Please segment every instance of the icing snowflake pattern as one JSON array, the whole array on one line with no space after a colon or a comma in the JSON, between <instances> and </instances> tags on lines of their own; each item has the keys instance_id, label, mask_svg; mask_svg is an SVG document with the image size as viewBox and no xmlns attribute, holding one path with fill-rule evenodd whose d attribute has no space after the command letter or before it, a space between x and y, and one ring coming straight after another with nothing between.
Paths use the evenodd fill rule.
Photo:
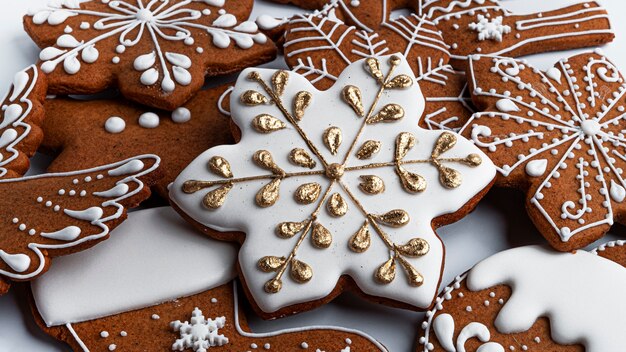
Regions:
<instances>
[{"instance_id":1,"label":"icing snowflake pattern","mask_svg":"<svg viewBox=\"0 0 626 352\"><path fill-rule=\"evenodd\" d=\"M193 349L194 352L205 352L212 347L221 346L225 345L230 341L223 334L219 334L219 329L224 328L225 324L225 317L219 317L215 319L206 319L200 309L196 307L192 312L191 323L188 322L174 321L169 324L175 332L179 332L180 336L172 346L172 351L183 351L186 349Z\"/></svg>"},{"instance_id":2,"label":"icing snowflake pattern","mask_svg":"<svg viewBox=\"0 0 626 352\"><path fill-rule=\"evenodd\" d=\"M589 234L589 243L601 236L614 222L616 205L619 209L626 195L623 170L626 165L625 113L624 98L626 86L616 66L598 51L561 60L553 67L544 72L529 66L526 62L500 57L476 56L470 62L474 99L485 107L485 111L474 115L462 132L468 136L493 159L504 178L525 178L531 183L528 193L529 207L535 210L530 212L536 222L547 225L561 239L564 250L569 250L566 243L577 234ZM491 88L483 85L487 79L495 83Z\"/></svg>"},{"instance_id":3,"label":"icing snowflake pattern","mask_svg":"<svg viewBox=\"0 0 626 352\"><path fill-rule=\"evenodd\" d=\"M430 226L431 219L445 213L453 213L490 183L495 172L489 161L465 140L450 132L429 131L416 128L410 116L417 118L423 110L423 100L415 101L421 94L406 60L400 54L360 60L350 65L331 89L320 93L302 76L289 72L249 69L242 74L231 96L232 116L242 129L242 142L236 146L213 148L199 157L179 176L170 193L175 203L195 220L221 231L240 229L247 233L240 257L246 281L262 310L274 311L286 305L278 302L292 295L303 285L311 295L329 295L342 272L349 272L369 293L405 301L417 307L430 305L440 273L442 245ZM417 210L415 204L442 193L448 203ZM227 215L232 207L246 202L251 209L236 212L247 215L235 219ZM351 261L326 270L334 253ZM404 280L395 279L403 272ZM403 290L396 296L394 288Z\"/></svg>"},{"instance_id":4,"label":"icing snowflake pattern","mask_svg":"<svg viewBox=\"0 0 626 352\"><path fill-rule=\"evenodd\" d=\"M176 88L176 84L183 86L191 84L192 78L189 70L193 63L188 55L171 51L164 51L162 42L178 42L188 46L194 45L197 34L203 32L211 36L213 45L218 48L228 48L233 41L237 47L244 49L252 47L255 43L262 44L266 43L267 39L253 22L238 22L235 16L217 8L224 6L224 0L99 0L106 5L105 10L82 9L79 1L64 0L50 3L46 8L30 14L35 24L40 25L46 23L53 26L62 25L68 18L76 16L85 17L86 21L81 23L79 28L83 30L92 28L98 31L96 36L87 40L79 40L69 31L58 37L55 45L44 48L40 53L41 67L44 72L51 73L61 64L67 74L72 75L80 71L82 65L94 63L100 59L99 43L110 38L118 37L119 44L115 48L115 53L121 55L130 47L134 47L143 40L152 41L153 49L137 56L133 62L134 70L141 72L140 81L143 85L151 86L160 81L160 87L165 92L173 92ZM211 24L206 24L203 16L211 15L214 11L220 14ZM201 11L188 5L195 3L206 3L206 8ZM119 63L120 57L116 55L113 59L114 64ZM87 19L98 19L92 22Z\"/></svg>"},{"instance_id":5,"label":"icing snowflake pattern","mask_svg":"<svg viewBox=\"0 0 626 352\"><path fill-rule=\"evenodd\" d=\"M449 57L448 46L433 23L425 17L413 13L389 19L389 9L386 1L377 0L382 8L367 12L361 7L354 7L341 0L335 0L326 5L322 10L306 15L296 15L288 22L286 31L285 52L287 62L293 70L307 77L319 88L326 88L336 81L337 77L346 66L355 61L365 58L400 52L406 57L414 72L426 98L427 103L426 114L420 124L424 128L455 130L462 126L474 111L467 93L467 87L464 73L456 70L447 64ZM362 22L378 15L377 10L380 12L380 23L367 25ZM345 22L337 18L338 13L345 17ZM320 53L324 55L320 60L317 55ZM329 61L333 62L332 66L327 65Z\"/></svg>"},{"instance_id":6,"label":"icing snowflake pattern","mask_svg":"<svg viewBox=\"0 0 626 352\"><path fill-rule=\"evenodd\" d=\"M511 32L511 27L507 25L502 25L503 19L501 15L491 20L482 15L477 15L477 22L473 22L469 24L470 28L478 33L478 40L495 40L501 42L504 34L507 34Z\"/></svg>"}]
</instances>

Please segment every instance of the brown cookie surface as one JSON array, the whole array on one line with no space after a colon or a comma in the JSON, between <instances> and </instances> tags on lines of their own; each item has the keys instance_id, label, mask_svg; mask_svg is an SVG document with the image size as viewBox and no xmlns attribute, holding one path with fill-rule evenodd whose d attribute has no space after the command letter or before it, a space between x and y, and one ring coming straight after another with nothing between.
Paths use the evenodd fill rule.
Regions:
<instances>
[{"instance_id":1,"label":"brown cookie surface","mask_svg":"<svg viewBox=\"0 0 626 352\"><path fill-rule=\"evenodd\" d=\"M275 57L276 51L274 44L261 34L254 23L247 21L253 5L253 0L220 0L202 1L180 0L147 3L137 0L100 0L88 2L63 1L33 12L24 17L24 25L27 32L42 49L40 56L40 68L49 75L50 92L57 94L89 94L101 91L108 87L117 86L126 98L153 107L172 110L182 105L201 89L205 77L235 72L243 68L271 61Z\"/></svg>"},{"instance_id":2,"label":"brown cookie surface","mask_svg":"<svg viewBox=\"0 0 626 352\"><path fill-rule=\"evenodd\" d=\"M610 42L615 38L606 10L594 1L588 1L551 11L520 15L507 10L496 0L462 2L454 0L439 0L425 2L421 13L436 24L450 50L452 57L451 64L460 69L464 69L467 56L473 54L488 54L515 57L537 53L596 46Z\"/></svg>"},{"instance_id":3,"label":"brown cookie surface","mask_svg":"<svg viewBox=\"0 0 626 352\"><path fill-rule=\"evenodd\" d=\"M152 155L145 155L95 168L65 173L49 174L0 181L0 191L2 195L5 220L0 226L0 275L11 280L24 281L32 280L45 272L50 265L50 258L61 256L84 250L107 238L111 229L116 227L125 219L127 208L136 206L150 195L149 186L155 183L160 174L155 171L159 163L159 157Z\"/></svg>"},{"instance_id":4,"label":"brown cookie surface","mask_svg":"<svg viewBox=\"0 0 626 352\"><path fill-rule=\"evenodd\" d=\"M223 86L198 92L188 103L171 113L152 109L121 99L111 99L86 101L67 98L50 99L46 103L47 119L43 126L45 137L41 147L47 152L57 155L47 171L58 172L79 169L143 154L157 154L161 159L161 170L164 176L155 186L157 191L162 197L167 198L167 187L185 166L204 150L217 145L233 143L229 128L229 118L219 111L229 104L222 95L229 86Z\"/></svg>"},{"instance_id":5,"label":"brown cookie surface","mask_svg":"<svg viewBox=\"0 0 626 352\"><path fill-rule=\"evenodd\" d=\"M44 110L42 104L46 96L47 84L46 78L36 66L31 66L15 74L12 86L2 101L2 118L0 122L0 178L10 178L22 176L29 168L29 159L36 151L43 137L40 126L44 118Z\"/></svg>"},{"instance_id":6,"label":"brown cookie surface","mask_svg":"<svg viewBox=\"0 0 626 352\"><path fill-rule=\"evenodd\" d=\"M445 248L434 230L457 220L468 213L491 186L496 171L490 161L468 141L449 131L431 131L418 127L417 122L426 106L408 61L403 56L389 55L355 62L347 67L331 88L318 91L307 78L294 72L251 68L241 74L231 96L231 115L242 136L238 144L211 148L200 155L180 174L170 188L170 198L174 207L198 228L216 239L240 242L239 268L246 293L258 314L265 318L274 318L311 309L328 302L345 290L353 290L375 302L422 311L431 305L440 279Z\"/></svg>"},{"instance_id":7,"label":"brown cookie surface","mask_svg":"<svg viewBox=\"0 0 626 352\"><path fill-rule=\"evenodd\" d=\"M326 89L334 83L339 75L350 63L367 57L386 54L401 53L407 57L427 102L426 111L420 122L420 126L431 129L457 129L464 124L474 111L467 93L467 83L463 72L453 69L448 63L450 57L447 46L435 25L425 17L413 12L391 19L391 10L407 7L406 2L394 2L380 1L358 2L342 0L328 2L320 11L311 14L295 15L285 26L285 38L284 49L286 62L293 70L306 76L320 89Z\"/></svg>"},{"instance_id":8,"label":"brown cookie surface","mask_svg":"<svg viewBox=\"0 0 626 352\"><path fill-rule=\"evenodd\" d=\"M626 242L622 240L614 241L602 245L593 251L600 256L606 258L626 267Z\"/></svg>"},{"instance_id":9,"label":"brown cookie surface","mask_svg":"<svg viewBox=\"0 0 626 352\"><path fill-rule=\"evenodd\" d=\"M626 269L621 265L588 252L562 253L554 251L548 247L528 246L505 251L491 257L478 264L466 274L462 275L446 288L438 299L434 309L427 313L418 342L418 351L463 351L474 352L535 351L576 352L621 351L623 339L614 337L624 324L623 309L624 305L618 297L620 289L626 286ZM584 316L583 321L576 321L575 316ZM579 277L585 277L584 282L579 281Z\"/></svg>"},{"instance_id":10,"label":"brown cookie surface","mask_svg":"<svg viewBox=\"0 0 626 352\"><path fill-rule=\"evenodd\" d=\"M476 56L469 63L470 87L474 103L482 112L475 114L463 129L462 134L468 137L490 157L499 168L498 185L518 188L527 192L526 208L534 224L553 247L561 251L569 251L583 247L602 237L615 221L622 222L626 184L622 174L625 167L623 131L626 88L618 68L598 51L560 60L555 66L544 72L534 68L525 61L499 57Z\"/></svg>"}]
</instances>

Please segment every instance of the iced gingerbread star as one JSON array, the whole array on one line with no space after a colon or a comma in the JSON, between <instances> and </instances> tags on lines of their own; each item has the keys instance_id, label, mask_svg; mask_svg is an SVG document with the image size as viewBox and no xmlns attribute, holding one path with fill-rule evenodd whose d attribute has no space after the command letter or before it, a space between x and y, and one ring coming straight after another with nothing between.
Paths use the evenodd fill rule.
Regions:
<instances>
[{"instance_id":1,"label":"iced gingerbread star","mask_svg":"<svg viewBox=\"0 0 626 352\"><path fill-rule=\"evenodd\" d=\"M285 24L284 50L286 62L295 71L305 76L312 81L317 88L326 89L334 83L341 72L352 62L365 58L399 52L405 56L427 101L425 113L420 122L421 127L432 129L457 129L465 123L474 111L467 90L467 83L464 73L453 69L448 63L450 57L447 44L433 23L424 17L414 13L391 18L391 13L393 9L406 7L406 2L390 3L382 0L369 2L363 2L344 0L333 0L327 2L320 10L313 13L296 15ZM258 20L263 29L264 18Z\"/></svg>"},{"instance_id":2,"label":"iced gingerbread star","mask_svg":"<svg viewBox=\"0 0 626 352\"><path fill-rule=\"evenodd\" d=\"M205 76L235 72L245 67L252 66L269 61L275 56L275 46L258 29L253 22L246 21L252 8L253 0L100 0L85 2L74 0L55 0L42 9L30 12L24 19L25 29L37 44L43 49L40 54L40 67L49 77L51 93L94 93L116 84L127 98L153 107L173 110L191 98L203 85Z\"/></svg>"},{"instance_id":3,"label":"iced gingerbread star","mask_svg":"<svg viewBox=\"0 0 626 352\"><path fill-rule=\"evenodd\" d=\"M443 260L444 246L433 229L457 220L469 211L490 185L496 172L488 158L468 141L451 132L430 131L419 128L416 123L423 112L425 103L408 62L400 54L360 60L348 66L331 88L320 92L304 77L292 72L256 69L248 69L242 73L231 96L231 110L234 121L241 130L241 141L237 145L215 147L202 154L184 170L169 190L175 207L214 238L242 242L239 265L248 292L261 314L267 317L293 313L325 303L345 289L355 289L380 302L418 309L429 307L437 291Z\"/></svg>"},{"instance_id":4,"label":"iced gingerbread star","mask_svg":"<svg viewBox=\"0 0 626 352\"><path fill-rule=\"evenodd\" d=\"M609 229L615 220L619 221L625 210L626 184L623 174L626 163L626 141L624 134L626 127L625 101L626 85L616 66L600 53L583 54L559 61L554 67L542 72L521 61L508 58L484 56L473 57L469 64L473 100L482 112L475 115L464 128L462 133L473 140L494 162L500 171L499 184L521 188L527 192L527 212L539 230L555 249L570 251L587 245L603 236Z\"/></svg>"},{"instance_id":5,"label":"iced gingerbread star","mask_svg":"<svg viewBox=\"0 0 626 352\"><path fill-rule=\"evenodd\" d=\"M508 10L498 0L419 0L420 14L425 16L435 23L450 51L452 60L450 62L455 68L464 69L467 56L473 54L488 54L515 57L537 53L601 45L612 41L614 37L607 11L594 1L586 1L550 11L526 14L517 14Z\"/></svg>"}]
</instances>

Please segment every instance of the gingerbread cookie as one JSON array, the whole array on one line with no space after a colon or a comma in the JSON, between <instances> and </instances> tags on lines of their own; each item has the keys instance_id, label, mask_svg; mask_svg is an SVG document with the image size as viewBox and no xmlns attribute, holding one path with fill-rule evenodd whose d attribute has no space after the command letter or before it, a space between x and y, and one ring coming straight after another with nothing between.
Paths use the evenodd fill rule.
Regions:
<instances>
[{"instance_id":1,"label":"gingerbread cookie","mask_svg":"<svg viewBox=\"0 0 626 352\"><path fill-rule=\"evenodd\" d=\"M129 219L116 230L115 236L105 243L86 252L62 258L47 274L33 283L34 310L39 324L48 334L69 344L76 351L249 351L253 350L292 351L387 351L382 345L366 334L345 328L326 326L293 329L259 334L251 332L238 302L236 282L232 282L235 276L236 248L230 244L211 240L199 234L169 207L139 211L129 215Z\"/></svg>"},{"instance_id":2,"label":"gingerbread cookie","mask_svg":"<svg viewBox=\"0 0 626 352\"><path fill-rule=\"evenodd\" d=\"M25 29L37 44L44 49L40 53L40 67L49 76L50 93L67 94L87 94L99 92L115 84L126 98L152 107L173 110L189 100L203 86L205 77L236 72L246 67L271 61L277 52L274 44L258 31L256 24L247 20L253 5L253 0L210 0L202 1L190 0L146 1L138 0L100 0L85 2L70 0L59 0L51 3L41 10L33 11L24 18Z\"/></svg>"},{"instance_id":3,"label":"gingerbread cookie","mask_svg":"<svg viewBox=\"0 0 626 352\"><path fill-rule=\"evenodd\" d=\"M417 78L416 79L426 99L426 110L420 122L421 127L432 129L457 129L465 123L474 111L468 94L465 74L452 68L448 63L449 59L448 49L435 25L429 20L414 13L391 19L390 15L393 8L406 6L403 2L396 4L381 0L366 2L336 0L330 2L320 11L310 14L294 16L285 26L285 36L284 51L287 64L295 71L307 77L318 89L326 89L334 83L341 72L352 62L377 55L400 53L406 57Z\"/></svg>"},{"instance_id":4,"label":"gingerbread cookie","mask_svg":"<svg viewBox=\"0 0 626 352\"><path fill-rule=\"evenodd\" d=\"M2 107L0 123L0 178L7 178L18 177L26 173L29 167L29 159L36 151L43 137L40 126L44 117L44 113L42 104L46 96L47 82L45 77L36 66L31 66L19 72L14 76L13 83L2 101Z\"/></svg>"},{"instance_id":5,"label":"gingerbread cookie","mask_svg":"<svg viewBox=\"0 0 626 352\"><path fill-rule=\"evenodd\" d=\"M556 252L547 247L529 246L509 250L499 253L481 262L446 288L438 299L434 309L427 313L417 351L474 352L536 351L573 352L621 352L626 341L623 333L626 322L626 303L621 295L626 289L626 268L611 261L581 250L567 253Z\"/></svg>"},{"instance_id":6,"label":"gingerbread cookie","mask_svg":"<svg viewBox=\"0 0 626 352\"><path fill-rule=\"evenodd\" d=\"M57 156L47 170L54 172L74 170L146 153L159 155L162 160L161 169L164 176L156 185L157 192L167 199L167 187L176 177L183 168L202 152L213 146L232 143L233 139L229 130L229 119L218 110L221 96L227 87L223 86L198 92L188 103L170 113L151 109L120 99L107 99L86 101L67 98L50 99L46 103L46 120L43 126L45 137L41 148ZM102 149L108 152L102 154Z\"/></svg>"},{"instance_id":7,"label":"gingerbread cookie","mask_svg":"<svg viewBox=\"0 0 626 352\"><path fill-rule=\"evenodd\" d=\"M474 115L462 131L495 162L500 172L499 185L521 188L527 192L527 210L535 225L555 249L566 251L581 248L602 237L626 209L623 204L626 194L626 184L621 173L626 166L626 146L622 131L626 123L624 117L626 86L617 68L601 52L582 54L562 60L545 72L537 70L524 61L501 57L477 56L470 59L468 72L474 102L481 112Z\"/></svg>"},{"instance_id":8,"label":"gingerbread cookie","mask_svg":"<svg viewBox=\"0 0 626 352\"><path fill-rule=\"evenodd\" d=\"M463 217L488 190L495 176L495 170L489 159L468 141L454 133L421 129L416 124L426 104L405 57L392 55L357 61L346 68L334 86L325 91L317 91L305 77L292 72L250 68L241 73L231 97L232 120L241 130L242 139L237 145L216 147L204 152L182 172L170 188L170 200L186 218L214 238L242 242L238 265L248 294L260 316L270 318L307 310L328 302L344 290L354 290L376 302L414 309L428 309L436 293L442 269L444 248L434 229Z\"/></svg>"},{"instance_id":9,"label":"gingerbread cookie","mask_svg":"<svg viewBox=\"0 0 626 352\"><path fill-rule=\"evenodd\" d=\"M592 252L598 255L613 261L625 267L626 267L626 241L622 240L619 240L606 243L593 250Z\"/></svg>"},{"instance_id":10,"label":"gingerbread cookie","mask_svg":"<svg viewBox=\"0 0 626 352\"><path fill-rule=\"evenodd\" d=\"M464 70L467 56L476 53L517 57L537 53L587 47L598 46L612 41L615 37L606 10L594 1L587 1L552 11L520 15L511 12L502 7L498 0L465 1L453 0L430 0L424 2L420 1L422 14L426 16L436 24L449 48L452 58L451 65Z\"/></svg>"},{"instance_id":11,"label":"gingerbread cookie","mask_svg":"<svg viewBox=\"0 0 626 352\"><path fill-rule=\"evenodd\" d=\"M48 174L20 178L0 180L0 192L2 196L5 216L0 227L0 275L11 280L22 281L31 280L44 273L50 265L50 258L65 255L84 250L109 237L110 230L116 227L125 219L127 208L136 206L151 195L149 186L155 183L159 175L155 171L159 164L159 158L154 155L143 155L107 165L85 170L64 173Z\"/></svg>"}]
</instances>

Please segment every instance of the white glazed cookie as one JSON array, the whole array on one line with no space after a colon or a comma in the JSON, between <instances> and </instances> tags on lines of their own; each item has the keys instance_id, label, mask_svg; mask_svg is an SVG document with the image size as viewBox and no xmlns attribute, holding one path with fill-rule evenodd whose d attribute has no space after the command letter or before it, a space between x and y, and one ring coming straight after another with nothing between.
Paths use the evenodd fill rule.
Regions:
<instances>
[{"instance_id":1,"label":"white glazed cookie","mask_svg":"<svg viewBox=\"0 0 626 352\"><path fill-rule=\"evenodd\" d=\"M275 57L275 46L258 29L256 24L247 20L253 5L253 0L150 0L99 0L83 2L76 0L57 0L40 9L31 11L24 19L26 31L42 49L40 56L40 67L49 77L51 92L69 94L94 93L116 84L124 96L132 100L154 107L173 110L191 98L202 86L206 75L226 74L269 61Z\"/></svg>"},{"instance_id":2,"label":"white glazed cookie","mask_svg":"<svg viewBox=\"0 0 626 352\"><path fill-rule=\"evenodd\" d=\"M421 12L436 24L449 48L452 58L452 64L460 69L465 69L465 61L470 54L487 54L514 57L544 52L596 46L613 41L614 37L607 11L594 1L586 1L551 11L518 15L506 9L496 0L420 0Z\"/></svg>"},{"instance_id":3,"label":"white glazed cookie","mask_svg":"<svg viewBox=\"0 0 626 352\"><path fill-rule=\"evenodd\" d=\"M3 207L4 220L0 227L0 276L19 281L31 280L44 273L50 265L50 258L68 254L86 249L109 237L110 230L118 225L125 219L127 208L136 206L150 195L149 186L155 183L159 174L154 172L159 165L160 159L154 155L143 155L107 165L85 170L63 173L54 173L20 178L0 180L0 191Z\"/></svg>"},{"instance_id":4,"label":"white glazed cookie","mask_svg":"<svg viewBox=\"0 0 626 352\"><path fill-rule=\"evenodd\" d=\"M543 246L529 246L508 250L497 254L479 263L466 274L459 277L438 298L434 309L428 312L420 335L418 351L473 352L536 351L573 352L613 352L622 351L626 340L622 332L626 322L626 304L621 296L626 287L626 267L588 252L579 250L573 253L560 253Z\"/></svg>"},{"instance_id":5,"label":"white glazed cookie","mask_svg":"<svg viewBox=\"0 0 626 352\"><path fill-rule=\"evenodd\" d=\"M462 131L494 161L500 173L498 184L519 188L527 192L527 210L535 225L555 249L566 251L581 248L602 237L614 222L622 217L626 192L623 171L626 166L626 146L623 132L626 121L624 117L626 85L617 67L598 51L563 59L545 72L535 69L525 61L502 57L476 56L469 63L470 86L474 103L483 112L475 114Z\"/></svg>"},{"instance_id":6,"label":"white glazed cookie","mask_svg":"<svg viewBox=\"0 0 626 352\"><path fill-rule=\"evenodd\" d=\"M443 263L443 245L433 229L457 220L472 208L492 183L496 172L490 160L468 141L451 132L430 131L419 128L416 123L424 110L424 101L411 69L402 55L392 55L358 61L347 67L334 86L325 91L319 91L305 78L293 72L255 69L242 72L231 96L232 119L241 130L241 142L234 146L218 146L203 153L182 172L169 190L173 204L193 223L215 238L243 242L238 261L246 289L261 315L269 317L305 310L327 302L345 289L357 290L377 301L414 309L428 309L436 293Z\"/></svg>"},{"instance_id":7,"label":"white glazed cookie","mask_svg":"<svg viewBox=\"0 0 626 352\"><path fill-rule=\"evenodd\" d=\"M235 276L236 248L232 244L210 240L198 233L169 207L164 207L134 212L124 224L117 228L114 236L107 242L88 251L61 258L47 274L34 282L32 286L35 308L38 313L38 322L47 333L68 343L76 351L112 351L165 350L205 352L261 350L282 351L311 350L334 352L361 351L387 351L382 345L366 334L350 329L328 326L300 328L264 333L251 333L238 305L237 286L233 280Z\"/></svg>"}]
</instances>

